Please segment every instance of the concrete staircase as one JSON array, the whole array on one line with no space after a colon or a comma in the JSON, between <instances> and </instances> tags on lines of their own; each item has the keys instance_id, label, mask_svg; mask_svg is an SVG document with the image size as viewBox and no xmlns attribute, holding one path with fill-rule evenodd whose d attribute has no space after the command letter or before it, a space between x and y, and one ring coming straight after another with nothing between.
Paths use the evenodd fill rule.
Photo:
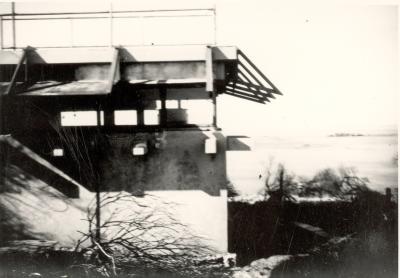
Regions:
<instances>
[{"instance_id":1,"label":"concrete staircase","mask_svg":"<svg viewBox=\"0 0 400 278\"><path fill-rule=\"evenodd\" d=\"M59 169L30 149L21 143L10 135L0 135L0 171L5 171L7 165L11 164L16 165L25 171L38 178L65 195L66 197L73 198L79 198L79 194L80 190L86 190L83 186ZM2 173L3 177L8 173Z\"/></svg>"}]
</instances>

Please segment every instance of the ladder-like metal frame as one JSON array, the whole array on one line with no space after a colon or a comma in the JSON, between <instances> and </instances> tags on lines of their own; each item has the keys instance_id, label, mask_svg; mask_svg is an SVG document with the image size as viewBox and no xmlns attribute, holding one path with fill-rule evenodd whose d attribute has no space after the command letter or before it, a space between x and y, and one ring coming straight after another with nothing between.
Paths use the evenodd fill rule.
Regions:
<instances>
[{"instance_id":1,"label":"ladder-like metal frame","mask_svg":"<svg viewBox=\"0 0 400 278\"><path fill-rule=\"evenodd\" d=\"M283 95L280 91L257 67L242 51L238 49L237 54L237 63L236 74L228 83L225 88L224 93L230 95L254 102L265 104L266 102L270 102L270 99L275 99L275 95Z\"/></svg>"}]
</instances>

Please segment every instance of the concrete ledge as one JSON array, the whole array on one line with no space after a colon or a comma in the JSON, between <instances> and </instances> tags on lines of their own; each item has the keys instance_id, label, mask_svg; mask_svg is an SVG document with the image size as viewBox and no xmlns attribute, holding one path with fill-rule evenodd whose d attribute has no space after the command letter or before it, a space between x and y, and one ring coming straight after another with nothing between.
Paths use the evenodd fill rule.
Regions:
<instances>
[{"instance_id":1,"label":"concrete ledge","mask_svg":"<svg viewBox=\"0 0 400 278\"><path fill-rule=\"evenodd\" d=\"M206 55L206 45L176 45L172 46L133 46L121 47L120 53L122 62L160 62L183 61L205 61ZM111 63L113 55L113 47L58 47L53 48L36 48L30 57L32 63L44 63L53 64L66 63L70 64L77 63ZM213 49L213 61L237 60L237 48L234 46L215 46ZM15 50L4 50L0 51L0 64L17 64L22 54L22 49Z\"/></svg>"}]
</instances>

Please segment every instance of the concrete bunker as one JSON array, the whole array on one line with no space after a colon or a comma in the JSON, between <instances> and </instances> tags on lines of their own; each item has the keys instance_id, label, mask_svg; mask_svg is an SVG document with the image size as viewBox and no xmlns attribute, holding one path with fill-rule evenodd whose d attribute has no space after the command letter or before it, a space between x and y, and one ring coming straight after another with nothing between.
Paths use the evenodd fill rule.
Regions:
<instances>
[{"instance_id":1,"label":"concrete bunker","mask_svg":"<svg viewBox=\"0 0 400 278\"><path fill-rule=\"evenodd\" d=\"M0 50L0 62L1 134L6 134L28 149L33 163L43 167L43 161L50 165L47 170L59 173L68 182L59 183L56 189L72 198L81 198L79 191L92 196L96 193L125 191L138 196L151 192L184 203L186 210L191 212L188 220L195 229L205 233L221 251L227 251L226 138L217 124L217 96L224 94L259 103L266 103L281 93L244 53L234 46L201 45L181 45L169 46L161 45L139 46L123 45L119 46L73 47L62 46L53 48L29 46L17 47L14 40L14 46ZM24 18L24 14L5 15L3 19L17 21ZM2 139L1 143L14 151L16 145ZM2 161L9 163L9 156L3 154ZM210 224L214 225L214 229L209 229Z\"/></svg>"}]
</instances>

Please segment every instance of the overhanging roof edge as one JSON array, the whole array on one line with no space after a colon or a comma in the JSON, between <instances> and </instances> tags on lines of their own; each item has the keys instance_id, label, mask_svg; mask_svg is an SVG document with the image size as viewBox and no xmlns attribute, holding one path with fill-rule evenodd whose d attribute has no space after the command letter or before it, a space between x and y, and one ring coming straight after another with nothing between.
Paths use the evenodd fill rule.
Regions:
<instances>
[{"instance_id":1,"label":"overhanging roof edge","mask_svg":"<svg viewBox=\"0 0 400 278\"><path fill-rule=\"evenodd\" d=\"M197 45L193 46L120 46L121 62L160 62L183 61L204 61L205 57L206 45ZM86 63L112 63L111 57L115 47L73 47L51 48L42 48L38 47L34 49L31 59L31 63L63 64ZM237 48L234 46L212 46L213 52L213 61L237 60ZM0 65L13 64L17 64L23 52L21 49L13 50L5 49L0 51Z\"/></svg>"}]
</instances>

